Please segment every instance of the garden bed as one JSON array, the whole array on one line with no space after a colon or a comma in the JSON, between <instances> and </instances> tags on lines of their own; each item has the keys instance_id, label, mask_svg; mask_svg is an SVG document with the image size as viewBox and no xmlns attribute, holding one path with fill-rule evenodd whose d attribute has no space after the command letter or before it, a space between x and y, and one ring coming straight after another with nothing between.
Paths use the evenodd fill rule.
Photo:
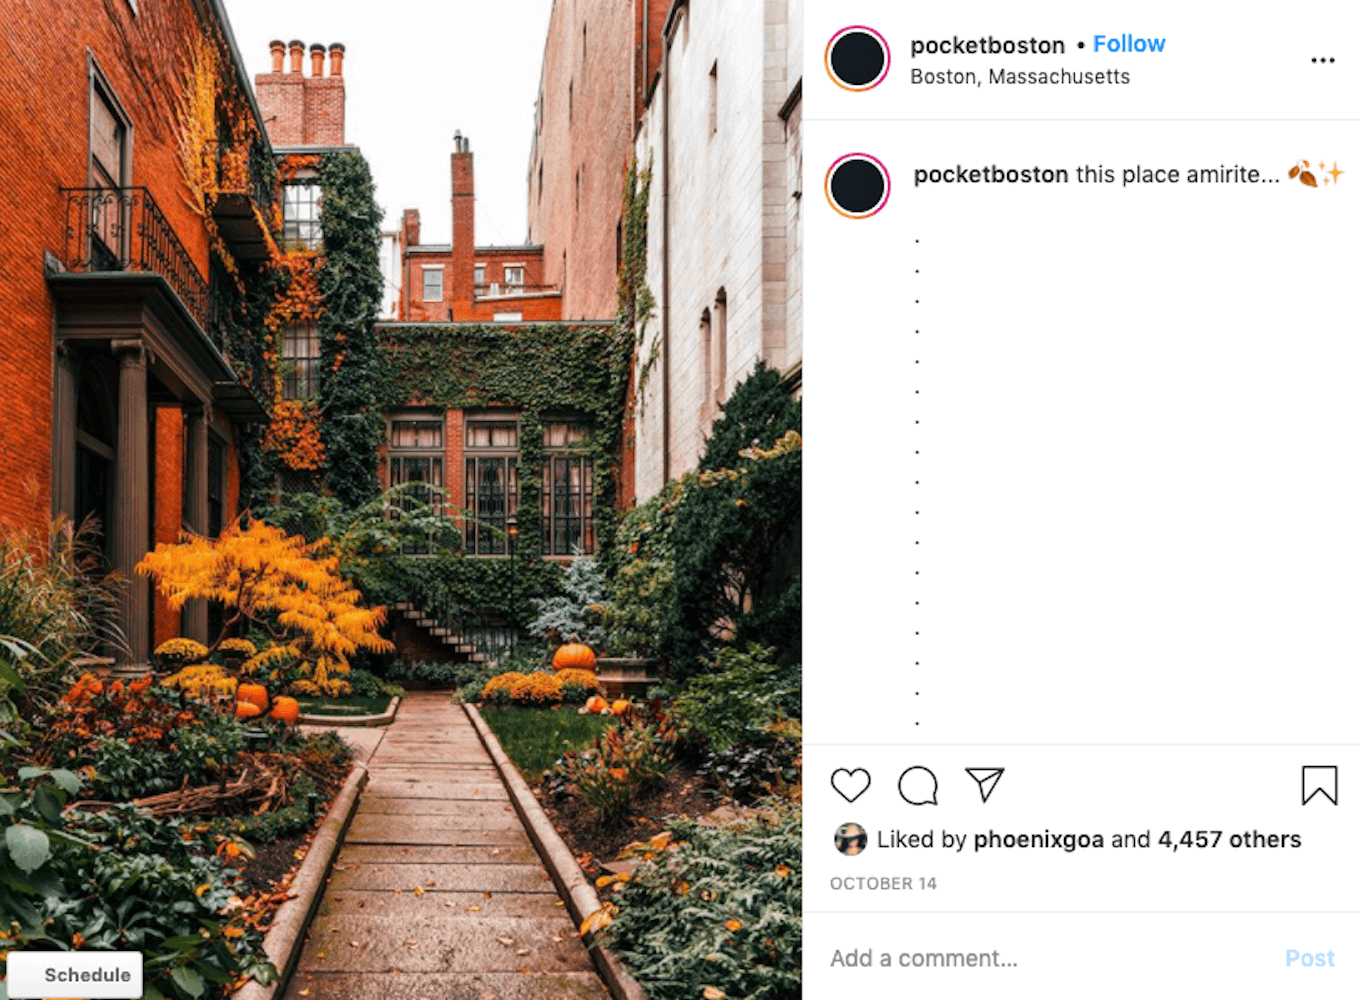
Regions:
<instances>
[{"instance_id":1,"label":"garden bed","mask_svg":"<svg viewBox=\"0 0 1360 1000\"><path fill-rule=\"evenodd\" d=\"M302 716L360 716L381 715L387 711L391 698L386 693L373 696L365 697L355 695L339 698L301 696L297 698Z\"/></svg>"}]
</instances>

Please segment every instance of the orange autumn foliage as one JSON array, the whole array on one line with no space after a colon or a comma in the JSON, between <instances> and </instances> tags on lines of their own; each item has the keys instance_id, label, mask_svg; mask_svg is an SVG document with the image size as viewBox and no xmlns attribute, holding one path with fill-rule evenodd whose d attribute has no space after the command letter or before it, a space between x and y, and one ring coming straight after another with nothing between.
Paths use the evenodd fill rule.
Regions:
<instances>
[{"instance_id":1,"label":"orange autumn foliage","mask_svg":"<svg viewBox=\"0 0 1360 1000\"><path fill-rule=\"evenodd\" d=\"M331 546L327 538L314 543L252 519L245 528L232 524L215 540L190 535L183 543L159 545L137 565L138 574L151 577L175 611L191 600L202 599L222 605L224 627L211 648L215 649L236 627L249 625L268 631L277 642L291 641L301 654L328 663L332 672L348 672L348 658L362 649L380 653L390 652L394 646L378 632L385 619L385 609L362 607L361 594L340 575L338 557L321 555Z\"/></svg>"}]
</instances>

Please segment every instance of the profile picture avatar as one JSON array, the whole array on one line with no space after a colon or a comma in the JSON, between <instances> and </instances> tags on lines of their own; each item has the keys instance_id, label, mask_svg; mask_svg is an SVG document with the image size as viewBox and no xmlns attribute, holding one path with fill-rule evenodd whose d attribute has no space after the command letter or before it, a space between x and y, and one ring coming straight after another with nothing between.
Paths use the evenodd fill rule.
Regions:
<instances>
[{"instance_id":1,"label":"profile picture avatar","mask_svg":"<svg viewBox=\"0 0 1360 1000\"><path fill-rule=\"evenodd\" d=\"M866 830L857 823L847 823L838 828L835 835L835 842L837 850L848 856L855 856L866 849L868 842L868 835Z\"/></svg>"}]
</instances>

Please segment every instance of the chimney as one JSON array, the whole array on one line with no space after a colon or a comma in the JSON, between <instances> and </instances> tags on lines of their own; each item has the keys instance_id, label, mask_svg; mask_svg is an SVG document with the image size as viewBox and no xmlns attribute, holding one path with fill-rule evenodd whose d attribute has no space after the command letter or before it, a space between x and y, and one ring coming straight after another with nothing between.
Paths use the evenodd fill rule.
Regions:
<instances>
[{"instance_id":1,"label":"chimney","mask_svg":"<svg viewBox=\"0 0 1360 1000\"><path fill-rule=\"evenodd\" d=\"M297 75L301 75L303 71L303 55L305 46L303 42L299 40L292 40L289 45L291 68L291 72Z\"/></svg>"},{"instance_id":2,"label":"chimney","mask_svg":"<svg viewBox=\"0 0 1360 1000\"><path fill-rule=\"evenodd\" d=\"M319 43L315 43L310 47L310 51L312 70L311 75L314 79L324 76L325 46Z\"/></svg>"},{"instance_id":3,"label":"chimney","mask_svg":"<svg viewBox=\"0 0 1360 1000\"><path fill-rule=\"evenodd\" d=\"M403 241L406 247L420 245L420 214L418 209L407 209L403 211L402 227Z\"/></svg>"},{"instance_id":4,"label":"chimney","mask_svg":"<svg viewBox=\"0 0 1360 1000\"><path fill-rule=\"evenodd\" d=\"M450 282L454 302L470 302L473 297L473 287L475 256L475 198L474 165L469 138L457 132L454 139L455 148L451 158L452 190L452 254Z\"/></svg>"},{"instance_id":5,"label":"chimney","mask_svg":"<svg viewBox=\"0 0 1360 1000\"><path fill-rule=\"evenodd\" d=\"M341 77L342 73L345 50L345 46L339 42L331 44L330 49L331 64L330 73L330 77Z\"/></svg>"},{"instance_id":6,"label":"chimney","mask_svg":"<svg viewBox=\"0 0 1360 1000\"><path fill-rule=\"evenodd\" d=\"M272 62L272 73L277 75L283 73L283 68L286 46L283 41L276 40L270 42L270 47Z\"/></svg>"}]
</instances>

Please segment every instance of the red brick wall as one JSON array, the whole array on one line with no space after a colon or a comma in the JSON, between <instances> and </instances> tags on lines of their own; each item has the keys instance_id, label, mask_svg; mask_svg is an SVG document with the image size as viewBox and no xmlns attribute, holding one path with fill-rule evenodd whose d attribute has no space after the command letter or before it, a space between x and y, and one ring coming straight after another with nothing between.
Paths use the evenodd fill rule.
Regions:
<instances>
[{"instance_id":1,"label":"red brick wall","mask_svg":"<svg viewBox=\"0 0 1360 1000\"><path fill-rule=\"evenodd\" d=\"M154 474L155 508L153 539L155 544L179 542L182 525L183 425L182 411L176 406L157 407L155 425L155 465ZM171 608L168 599L157 592L155 596L153 647L181 634L181 614Z\"/></svg>"},{"instance_id":2,"label":"red brick wall","mask_svg":"<svg viewBox=\"0 0 1360 1000\"><path fill-rule=\"evenodd\" d=\"M310 75L312 62L306 59L303 73L292 72L290 59L287 72L259 74L254 78L257 99L273 144L280 147L301 146L339 146L345 144L345 84L343 75L318 76Z\"/></svg>"},{"instance_id":3,"label":"red brick wall","mask_svg":"<svg viewBox=\"0 0 1360 1000\"><path fill-rule=\"evenodd\" d=\"M7 0L0 24L0 134L5 138L0 170L0 311L4 318L3 349L0 353L0 383L6 387L0 402L0 522L40 529L50 517L53 354L53 304L44 280L44 251L64 253L66 204L57 188L88 184L91 57L99 64L133 125L131 183L147 186L204 275L207 271L208 243L202 223L186 203L176 147L174 112L182 88L186 55L200 30L188 0L163 0L141 4L137 16L125 0Z\"/></svg>"},{"instance_id":4,"label":"red brick wall","mask_svg":"<svg viewBox=\"0 0 1360 1000\"><path fill-rule=\"evenodd\" d=\"M529 241L544 245L545 282L564 285L562 317L568 320L610 319L616 314L617 235L621 212L622 187L632 148L634 113L634 53L638 27L633 7L613 0L557 0L552 11L540 85L540 111L529 171Z\"/></svg>"},{"instance_id":5,"label":"red brick wall","mask_svg":"<svg viewBox=\"0 0 1360 1000\"><path fill-rule=\"evenodd\" d=\"M465 428L463 410L449 409L446 414L445 451L445 485L448 492L448 502L451 507L460 510L466 507L465 475L463 466L465 438Z\"/></svg>"},{"instance_id":6,"label":"red brick wall","mask_svg":"<svg viewBox=\"0 0 1360 1000\"><path fill-rule=\"evenodd\" d=\"M492 322L497 312L520 312L524 321L543 322L555 321L561 318L561 295L519 296L476 302L472 295L475 262L486 262L488 282L503 283L503 266L507 262L524 264L526 285L543 284L544 263L541 251L520 249L482 248L475 253L463 279L454 281L455 269L463 266L462 256L451 253L410 253L406 256L402 318L414 322L448 322L450 308L455 322ZM423 301L424 266L444 266L444 298L437 302Z\"/></svg>"}]
</instances>

